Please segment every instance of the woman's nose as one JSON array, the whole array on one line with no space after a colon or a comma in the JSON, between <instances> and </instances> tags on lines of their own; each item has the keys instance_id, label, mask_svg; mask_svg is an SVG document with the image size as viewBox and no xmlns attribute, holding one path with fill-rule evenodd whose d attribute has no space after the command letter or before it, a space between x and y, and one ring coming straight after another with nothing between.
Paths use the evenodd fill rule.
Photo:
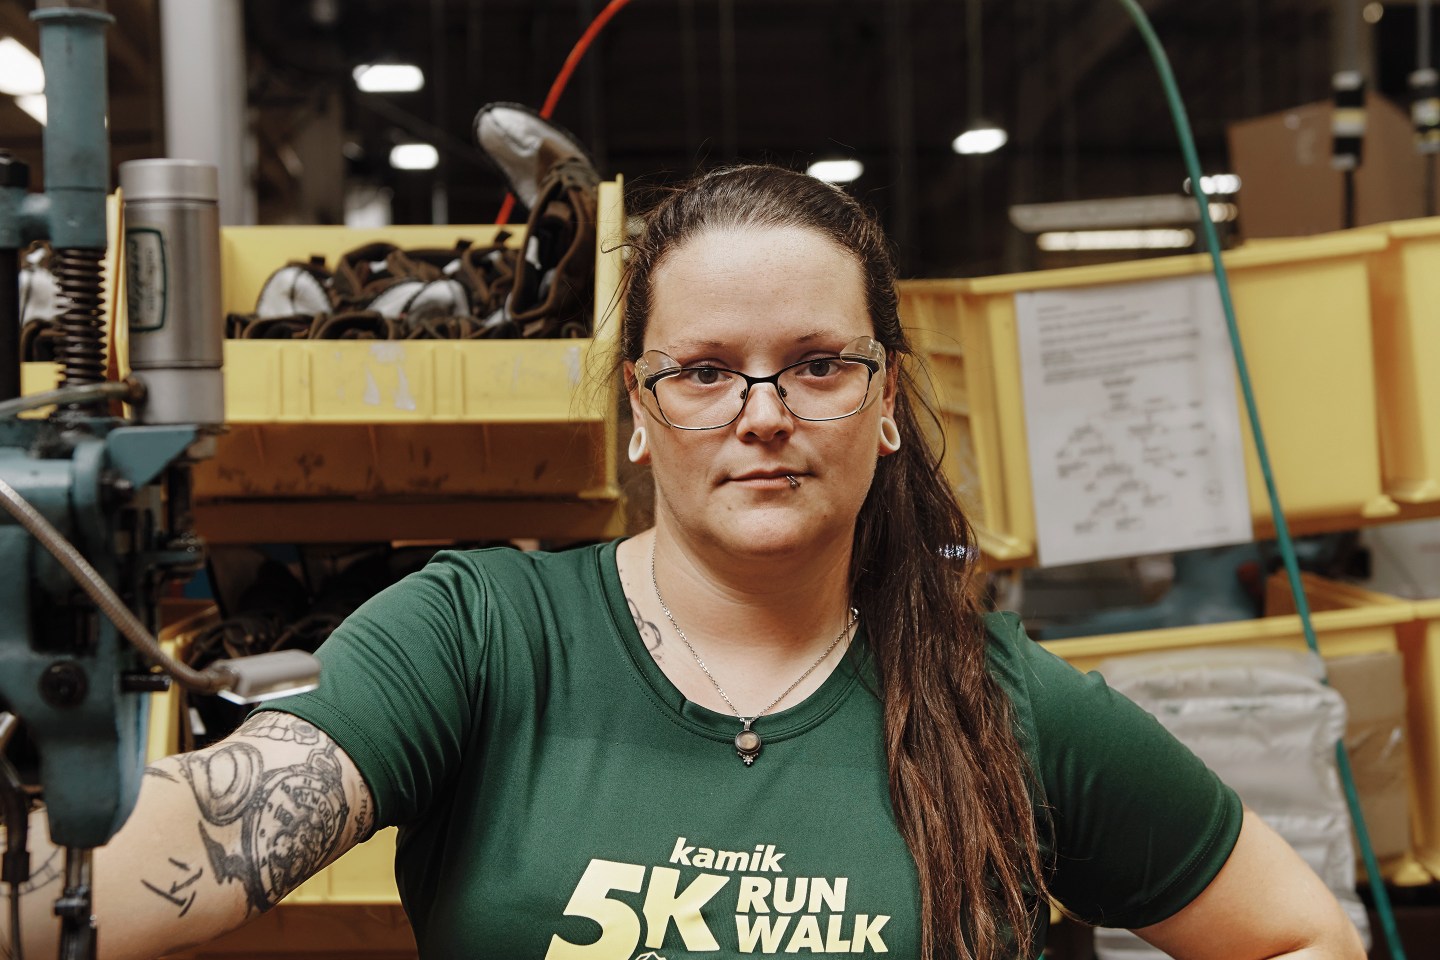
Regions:
<instances>
[{"instance_id":1,"label":"woman's nose","mask_svg":"<svg viewBox=\"0 0 1440 960\"><path fill-rule=\"evenodd\" d=\"M752 384L747 392L741 415L737 422L737 428L742 436L753 435L762 440L769 440L782 433L788 433L793 427L793 416L781 399L778 385L772 383Z\"/></svg>"}]
</instances>

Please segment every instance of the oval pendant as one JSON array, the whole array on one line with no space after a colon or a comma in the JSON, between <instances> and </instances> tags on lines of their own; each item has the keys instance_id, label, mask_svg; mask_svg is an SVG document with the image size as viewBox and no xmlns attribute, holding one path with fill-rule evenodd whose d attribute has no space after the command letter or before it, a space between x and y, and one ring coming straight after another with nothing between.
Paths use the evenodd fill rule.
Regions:
<instances>
[{"instance_id":1,"label":"oval pendant","mask_svg":"<svg viewBox=\"0 0 1440 960\"><path fill-rule=\"evenodd\" d=\"M737 754L747 766L752 765L762 749L763 743L759 734L751 729L748 722L745 726L736 736L734 742Z\"/></svg>"}]
</instances>

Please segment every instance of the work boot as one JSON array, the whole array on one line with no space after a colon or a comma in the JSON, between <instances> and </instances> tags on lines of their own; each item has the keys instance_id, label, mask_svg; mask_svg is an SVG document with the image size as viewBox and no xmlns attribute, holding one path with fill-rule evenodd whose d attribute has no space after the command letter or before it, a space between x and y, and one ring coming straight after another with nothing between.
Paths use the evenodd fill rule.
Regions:
<instances>
[{"instance_id":1,"label":"work boot","mask_svg":"<svg viewBox=\"0 0 1440 960\"><path fill-rule=\"evenodd\" d=\"M47 241L35 241L22 253L19 282L20 326L20 346L22 362L53 362L57 360L56 350L65 338L58 321L70 301L60 293L58 282L50 268L53 251Z\"/></svg>"},{"instance_id":2,"label":"work boot","mask_svg":"<svg viewBox=\"0 0 1440 960\"><path fill-rule=\"evenodd\" d=\"M255 316L262 318L282 317L302 315L315 316L332 312L333 307L331 297L332 275L325 266L324 257L314 256L308 262L292 261L273 273L263 286L256 303Z\"/></svg>"},{"instance_id":3,"label":"work boot","mask_svg":"<svg viewBox=\"0 0 1440 960\"><path fill-rule=\"evenodd\" d=\"M433 316L422 318L418 321L407 325L403 338L412 340L425 339L445 339L456 340L473 338L478 327L474 318L469 316Z\"/></svg>"},{"instance_id":4,"label":"work boot","mask_svg":"<svg viewBox=\"0 0 1440 960\"><path fill-rule=\"evenodd\" d=\"M403 259L395 256L400 250L393 243L375 242L348 251L340 257L335 273L333 286L336 309L366 309L372 300L385 290L412 277L410 269Z\"/></svg>"},{"instance_id":5,"label":"work boot","mask_svg":"<svg viewBox=\"0 0 1440 960\"><path fill-rule=\"evenodd\" d=\"M518 328L522 337L554 337L579 322L588 337L596 253L596 220L598 176L584 159L568 159L555 166L546 177L530 215L514 284L506 303L507 316Z\"/></svg>"},{"instance_id":6,"label":"work boot","mask_svg":"<svg viewBox=\"0 0 1440 960\"><path fill-rule=\"evenodd\" d=\"M396 339L397 328L393 321L380 312L373 310L349 310L318 318L310 332L310 339L335 340L385 340Z\"/></svg>"},{"instance_id":7,"label":"work boot","mask_svg":"<svg viewBox=\"0 0 1440 960\"><path fill-rule=\"evenodd\" d=\"M594 169L588 152L573 134L524 105L510 102L498 102L485 105L477 114L473 125L478 145L506 179L511 191L528 210L533 210L545 176L559 163L576 158Z\"/></svg>"},{"instance_id":8,"label":"work boot","mask_svg":"<svg viewBox=\"0 0 1440 960\"><path fill-rule=\"evenodd\" d=\"M422 279L438 279L444 277L458 278L462 270L464 256L472 245L472 240L461 238L450 248L412 248L404 250L401 254L410 264L409 269L413 276Z\"/></svg>"},{"instance_id":9,"label":"work boot","mask_svg":"<svg viewBox=\"0 0 1440 960\"><path fill-rule=\"evenodd\" d=\"M279 317L260 318L249 316L239 318L242 324L239 335L239 339L264 339L297 340L310 338L312 328L318 318L310 315L292 315Z\"/></svg>"},{"instance_id":10,"label":"work boot","mask_svg":"<svg viewBox=\"0 0 1440 960\"><path fill-rule=\"evenodd\" d=\"M58 322L47 318L36 317L25 323L20 332L20 354L22 362L58 362L58 349L63 345L65 338L64 333Z\"/></svg>"},{"instance_id":11,"label":"work boot","mask_svg":"<svg viewBox=\"0 0 1440 960\"><path fill-rule=\"evenodd\" d=\"M444 277L433 280L404 280L386 289L370 301L368 309L381 314L394 323L401 333L430 318L470 315L471 309L470 298L465 286L457 279Z\"/></svg>"}]
</instances>

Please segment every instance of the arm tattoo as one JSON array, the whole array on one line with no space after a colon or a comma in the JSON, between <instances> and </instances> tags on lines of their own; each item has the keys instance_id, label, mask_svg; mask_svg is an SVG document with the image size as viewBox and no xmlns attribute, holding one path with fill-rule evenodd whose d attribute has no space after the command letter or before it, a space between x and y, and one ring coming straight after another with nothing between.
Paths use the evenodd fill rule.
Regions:
<instances>
[{"instance_id":1,"label":"arm tattoo","mask_svg":"<svg viewBox=\"0 0 1440 960\"><path fill-rule=\"evenodd\" d=\"M164 770L154 766L147 766L143 772L144 776L152 777L170 782L179 782L176 777Z\"/></svg>"},{"instance_id":2,"label":"arm tattoo","mask_svg":"<svg viewBox=\"0 0 1440 960\"><path fill-rule=\"evenodd\" d=\"M312 749L304 763L267 770L260 750L239 740L212 751L181 756L181 769L191 787L203 818L197 825L217 884L238 881L246 892L248 910L266 911L321 867L337 850L349 813L335 743Z\"/></svg>"},{"instance_id":3,"label":"arm tattoo","mask_svg":"<svg viewBox=\"0 0 1440 960\"><path fill-rule=\"evenodd\" d=\"M294 742L304 745L319 745L321 736L319 731L315 726L293 715L271 710L254 714L243 722L236 732L240 735L285 742Z\"/></svg>"},{"instance_id":4,"label":"arm tattoo","mask_svg":"<svg viewBox=\"0 0 1440 960\"><path fill-rule=\"evenodd\" d=\"M634 601L627 598L627 603L637 630L647 649L653 653L660 647L662 639L661 632L656 624L644 619Z\"/></svg>"},{"instance_id":5,"label":"arm tattoo","mask_svg":"<svg viewBox=\"0 0 1440 960\"><path fill-rule=\"evenodd\" d=\"M172 875L177 876L167 887L158 886L142 878L141 885L179 908L179 917L184 917L196 899L195 883L203 876L203 867L195 867L170 857L168 862Z\"/></svg>"},{"instance_id":6,"label":"arm tattoo","mask_svg":"<svg viewBox=\"0 0 1440 960\"><path fill-rule=\"evenodd\" d=\"M354 837L357 842L368 839L370 833L374 828L374 816L368 789L360 792L355 820L355 828Z\"/></svg>"}]
</instances>

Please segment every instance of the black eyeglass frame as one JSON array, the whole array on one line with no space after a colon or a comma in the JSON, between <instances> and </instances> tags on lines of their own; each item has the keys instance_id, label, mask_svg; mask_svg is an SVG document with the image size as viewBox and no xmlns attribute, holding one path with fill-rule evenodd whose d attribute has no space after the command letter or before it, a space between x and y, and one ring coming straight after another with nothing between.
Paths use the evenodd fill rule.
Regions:
<instances>
[{"instance_id":1,"label":"black eyeglass frame","mask_svg":"<svg viewBox=\"0 0 1440 960\"><path fill-rule=\"evenodd\" d=\"M784 367L769 376L755 377L740 371L708 364L685 367L661 351L655 350L645 352L660 354L676 366L649 374L649 365L644 353L636 362L637 385L653 399L654 410L667 425L675 429L693 431L719 429L730 425L741 417L754 385L768 383L773 386L781 403L792 416L807 422L827 422L845 419L857 414L869 404L874 376L884 368L887 354L883 346L872 338L862 336L853 340L837 353L810 357ZM864 365L869 371L864 397L854 410L838 416L819 418L805 417L795 412L786 401L785 394L778 381L785 372L831 358ZM734 375L746 381L741 396L741 404L732 418L722 423L700 427L679 425L669 419L654 388L660 381L688 372L702 369Z\"/></svg>"}]
</instances>

